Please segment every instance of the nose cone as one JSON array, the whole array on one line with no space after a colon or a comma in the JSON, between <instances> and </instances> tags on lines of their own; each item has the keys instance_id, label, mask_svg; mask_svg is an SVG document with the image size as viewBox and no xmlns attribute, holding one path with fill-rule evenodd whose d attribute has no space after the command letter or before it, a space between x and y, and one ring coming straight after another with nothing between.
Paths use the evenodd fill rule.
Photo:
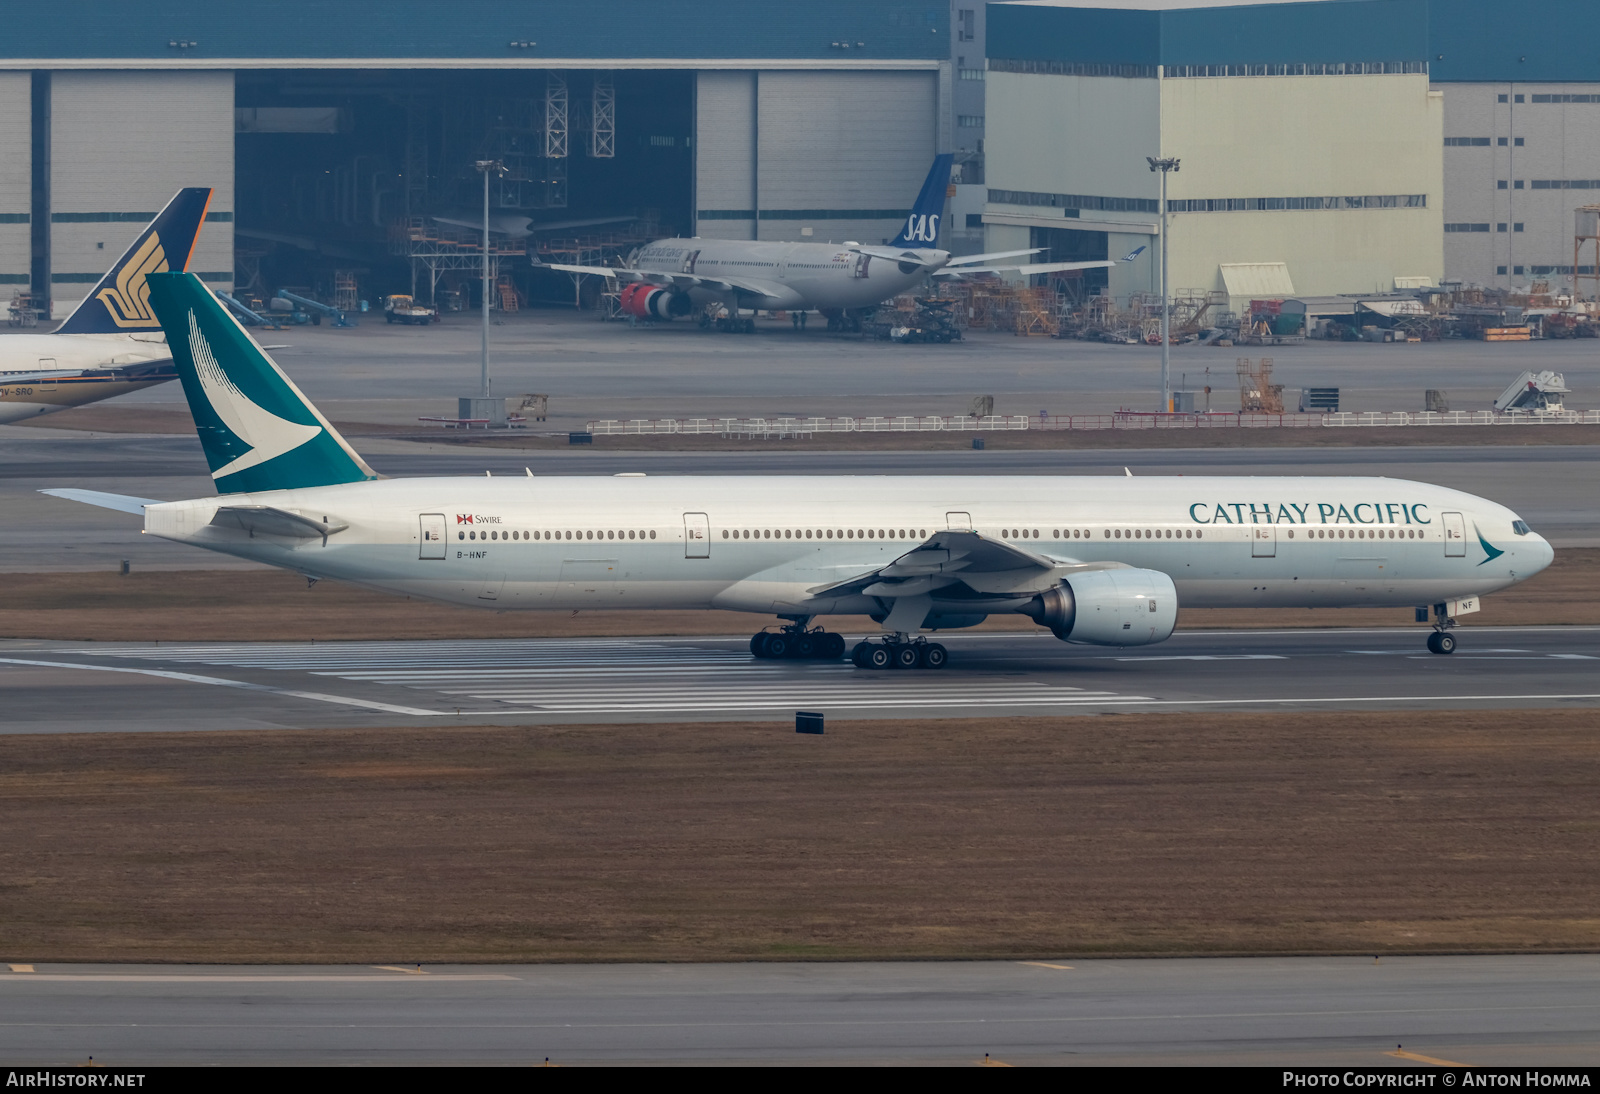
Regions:
<instances>
[{"instance_id":1,"label":"nose cone","mask_svg":"<svg viewBox=\"0 0 1600 1094\"><path fill-rule=\"evenodd\" d=\"M1519 557L1518 576L1524 578L1533 576L1549 567L1553 561L1554 551L1550 543L1541 536L1533 535L1528 537L1529 541L1524 548L1519 548L1518 553Z\"/></svg>"}]
</instances>

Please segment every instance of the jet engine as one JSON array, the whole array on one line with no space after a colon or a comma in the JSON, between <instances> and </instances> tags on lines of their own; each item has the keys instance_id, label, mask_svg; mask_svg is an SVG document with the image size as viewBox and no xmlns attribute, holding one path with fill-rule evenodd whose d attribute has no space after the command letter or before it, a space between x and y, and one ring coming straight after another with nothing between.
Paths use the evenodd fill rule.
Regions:
<instances>
[{"instance_id":1,"label":"jet engine","mask_svg":"<svg viewBox=\"0 0 1600 1094\"><path fill-rule=\"evenodd\" d=\"M621 312L640 318L651 318L669 320L689 314L692 308L688 294L660 286L637 282L625 286L620 293L619 304Z\"/></svg>"},{"instance_id":2,"label":"jet engine","mask_svg":"<svg viewBox=\"0 0 1600 1094\"><path fill-rule=\"evenodd\" d=\"M1177 617L1177 594L1170 576L1154 570L1126 568L1089 571L1075 575L1034 598L1020 610L1064 641L1109 646L1133 646L1160 643L1172 635Z\"/></svg>"}]
</instances>

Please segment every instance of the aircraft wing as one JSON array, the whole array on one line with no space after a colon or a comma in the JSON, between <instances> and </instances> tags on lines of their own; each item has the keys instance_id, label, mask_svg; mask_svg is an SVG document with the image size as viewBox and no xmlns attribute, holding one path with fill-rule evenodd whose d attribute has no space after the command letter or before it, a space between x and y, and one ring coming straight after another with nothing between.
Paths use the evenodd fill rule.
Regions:
<instances>
[{"instance_id":1,"label":"aircraft wing","mask_svg":"<svg viewBox=\"0 0 1600 1094\"><path fill-rule=\"evenodd\" d=\"M1084 566L1080 563L1059 561L1016 545L993 539L972 531L942 531L884 567L836 582L806 590L812 596L863 595L890 598L927 595L960 583L977 593L1024 595L1054 586L1062 573Z\"/></svg>"},{"instance_id":2,"label":"aircraft wing","mask_svg":"<svg viewBox=\"0 0 1600 1094\"><path fill-rule=\"evenodd\" d=\"M1097 261L1039 263L1024 265L964 267L954 269L946 268L932 274L935 278L948 278L980 273L1012 273L1039 274L1095 268L1105 268L1115 265L1115 261L1103 260Z\"/></svg>"},{"instance_id":3,"label":"aircraft wing","mask_svg":"<svg viewBox=\"0 0 1600 1094\"><path fill-rule=\"evenodd\" d=\"M743 296L760 298L755 306L775 308L798 306L805 303L794 290L779 283L746 278L713 277L674 272L550 263L539 263L533 268L606 277L623 283L640 282L674 288L684 291L694 288L723 293L736 292Z\"/></svg>"},{"instance_id":4,"label":"aircraft wing","mask_svg":"<svg viewBox=\"0 0 1600 1094\"><path fill-rule=\"evenodd\" d=\"M1030 249L996 252L954 257L947 263L947 267L955 267L996 261L1001 259L1022 257L1042 252L1046 248L1030 248Z\"/></svg>"},{"instance_id":5,"label":"aircraft wing","mask_svg":"<svg viewBox=\"0 0 1600 1094\"><path fill-rule=\"evenodd\" d=\"M0 380L7 384L22 383L38 383L79 378L106 378L124 380L154 379L165 373L165 379L174 379L177 375L171 357L140 359L136 361L85 366L81 368L64 368L27 372L7 372L0 375Z\"/></svg>"}]
</instances>

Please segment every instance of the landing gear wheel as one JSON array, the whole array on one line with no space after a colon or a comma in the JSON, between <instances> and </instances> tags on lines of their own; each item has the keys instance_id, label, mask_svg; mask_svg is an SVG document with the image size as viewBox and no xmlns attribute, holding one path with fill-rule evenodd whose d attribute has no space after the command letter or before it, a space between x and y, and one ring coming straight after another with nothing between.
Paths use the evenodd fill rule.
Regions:
<instances>
[{"instance_id":1,"label":"landing gear wheel","mask_svg":"<svg viewBox=\"0 0 1600 1094\"><path fill-rule=\"evenodd\" d=\"M751 637L749 644L750 653L754 658L763 659L767 657L766 646L768 640L771 636L766 632L759 632Z\"/></svg>"},{"instance_id":2,"label":"landing gear wheel","mask_svg":"<svg viewBox=\"0 0 1600 1094\"><path fill-rule=\"evenodd\" d=\"M803 633L797 636L793 643L793 655L798 659L810 659L816 657L818 643L812 635Z\"/></svg>"},{"instance_id":3,"label":"landing gear wheel","mask_svg":"<svg viewBox=\"0 0 1600 1094\"><path fill-rule=\"evenodd\" d=\"M919 666L920 656L919 646L908 644L892 647L892 657L893 667L900 669L914 669Z\"/></svg>"},{"instance_id":4,"label":"landing gear wheel","mask_svg":"<svg viewBox=\"0 0 1600 1094\"><path fill-rule=\"evenodd\" d=\"M790 636L782 633L768 634L765 646L765 656L770 659L785 659L793 654Z\"/></svg>"},{"instance_id":5,"label":"landing gear wheel","mask_svg":"<svg viewBox=\"0 0 1600 1094\"><path fill-rule=\"evenodd\" d=\"M829 660L837 660L845 654L846 642L842 635L830 632L825 635L821 644L823 649L820 655Z\"/></svg>"},{"instance_id":6,"label":"landing gear wheel","mask_svg":"<svg viewBox=\"0 0 1600 1094\"><path fill-rule=\"evenodd\" d=\"M944 668L948 661L948 654L946 648L937 643L929 643L921 648L920 667L932 670L936 670Z\"/></svg>"},{"instance_id":7,"label":"landing gear wheel","mask_svg":"<svg viewBox=\"0 0 1600 1094\"><path fill-rule=\"evenodd\" d=\"M1456 640L1447 632L1434 632L1428 639L1428 649L1435 654L1448 655L1453 653L1456 647Z\"/></svg>"},{"instance_id":8,"label":"landing gear wheel","mask_svg":"<svg viewBox=\"0 0 1600 1094\"><path fill-rule=\"evenodd\" d=\"M863 657L864 667L877 670L888 669L894 664L893 654L887 646L882 644L869 644Z\"/></svg>"},{"instance_id":9,"label":"landing gear wheel","mask_svg":"<svg viewBox=\"0 0 1600 1094\"><path fill-rule=\"evenodd\" d=\"M851 659L853 664L860 668L868 668L867 656L871 649L871 644L865 641L856 644L851 651Z\"/></svg>"}]
</instances>

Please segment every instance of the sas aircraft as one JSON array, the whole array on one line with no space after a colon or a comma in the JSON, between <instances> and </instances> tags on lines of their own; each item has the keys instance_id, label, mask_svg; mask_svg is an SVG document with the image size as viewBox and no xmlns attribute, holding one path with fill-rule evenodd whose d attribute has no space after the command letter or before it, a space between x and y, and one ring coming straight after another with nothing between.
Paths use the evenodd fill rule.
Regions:
<instances>
[{"instance_id":1,"label":"sas aircraft","mask_svg":"<svg viewBox=\"0 0 1600 1094\"><path fill-rule=\"evenodd\" d=\"M688 476L380 478L193 274L149 274L150 303L163 323L218 495L169 502L77 489L46 489L47 494L142 516L147 534L301 573L403 595L490 609L736 610L779 618L784 627L755 634L750 648L757 657L841 657L846 642L811 621L835 614L867 614L882 624L882 637L857 644L851 658L862 668L940 669L947 653L921 631L972 626L993 614L1022 614L1068 642L1123 648L1158 643L1171 636L1181 607L1412 607L1433 612L1432 652L1453 652L1455 616L1477 609L1477 598L1536 575L1554 559L1551 545L1501 504L1452 489L1400 479L1329 477Z\"/></svg>"},{"instance_id":2,"label":"sas aircraft","mask_svg":"<svg viewBox=\"0 0 1600 1094\"><path fill-rule=\"evenodd\" d=\"M148 303L147 274L186 269L212 196L212 188L183 188L173 197L56 330L45 334L0 337L0 425L84 405L177 378L161 326Z\"/></svg>"},{"instance_id":3,"label":"sas aircraft","mask_svg":"<svg viewBox=\"0 0 1600 1094\"><path fill-rule=\"evenodd\" d=\"M621 284L620 308L636 318L667 320L687 316L713 303L727 307L735 329L754 331L754 318L738 319L738 310L818 311L829 318L830 328L857 325L883 301L914 288L930 275L937 278L983 273L1037 274L1113 266L1112 260L1000 265L992 263L1039 253L1039 248L956 257L932 245L937 243L953 156L938 155L899 234L885 248L852 242L838 244L692 239L657 240L637 250L624 268L542 263L538 268L606 277Z\"/></svg>"}]
</instances>

